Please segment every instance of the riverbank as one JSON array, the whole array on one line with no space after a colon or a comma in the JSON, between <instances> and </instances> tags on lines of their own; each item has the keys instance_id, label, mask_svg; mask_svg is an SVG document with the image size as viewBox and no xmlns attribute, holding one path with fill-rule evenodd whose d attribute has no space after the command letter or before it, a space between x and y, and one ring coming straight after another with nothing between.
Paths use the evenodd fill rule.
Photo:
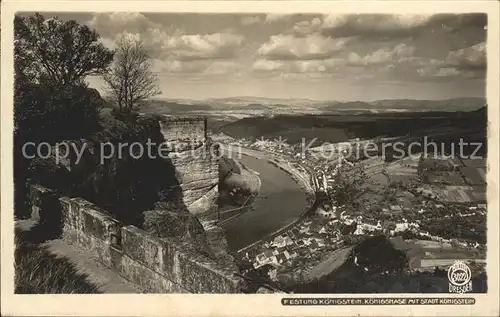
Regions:
<instances>
[{"instance_id":1,"label":"riverbank","mask_svg":"<svg viewBox=\"0 0 500 317\"><path fill-rule=\"evenodd\" d=\"M238 198L234 196L235 202L229 205L219 207L219 225L223 225L225 223L234 219L235 218L240 216L244 213L249 211L252 203L259 194L261 186L261 181L259 175L259 173L249 168L238 160L231 158L227 158L235 163L238 169L239 173L234 173L226 178L226 183L231 183L244 182L245 195ZM232 178L237 178L238 180L233 181Z\"/></svg>"},{"instance_id":2,"label":"riverbank","mask_svg":"<svg viewBox=\"0 0 500 317\"><path fill-rule=\"evenodd\" d=\"M240 167L241 173L241 175L246 182L247 182L249 190L252 195L258 195L258 192L259 194L262 183L258 172L251 169L244 165L241 161L235 160L234 160L236 164Z\"/></svg>"},{"instance_id":3,"label":"riverbank","mask_svg":"<svg viewBox=\"0 0 500 317\"><path fill-rule=\"evenodd\" d=\"M225 230L230 248L235 252L266 239L271 235L280 230L293 224L297 219L301 217L308 205L307 195L302 188L290 174L272 164L267 160L248 155L242 155L241 160L244 166L251 170L258 172L261 183L259 195L255 197L249 210L237 217L221 225Z\"/></svg>"},{"instance_id":4,"label":"riverbank","mask_svg":"<svg viewBox=\"0 0 500 317\"><path fill-rule=\"evenodd\" d=\"M305 194L306 198L306 206L298 217L260 240L253 243L239 250L238 249L238 253L246 252L252 248L256 248L260 245L268 241L272 240L277 236L290 229L296 225L301 221L308 215L314 213L316 206L316 194L313 190L309 184L307 184L303 178L296 175L294 171L280 164L272 159L266 159L267 162L275 167L288 174L300 187Z\"/></svg>"}]
</instances>

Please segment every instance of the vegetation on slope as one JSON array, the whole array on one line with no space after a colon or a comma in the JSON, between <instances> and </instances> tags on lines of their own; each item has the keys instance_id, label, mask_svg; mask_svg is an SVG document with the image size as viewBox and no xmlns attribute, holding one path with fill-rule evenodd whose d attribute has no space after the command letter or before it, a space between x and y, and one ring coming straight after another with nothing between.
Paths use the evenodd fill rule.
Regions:
<instances>
[{"instance_id":1,"label":"vegetation on slope","mask_svg":"<svg viewBox=\"0 0 500 317\"><path fill-rule=\"evenodd\" d=\"M99 109L103 104L96 98L95 91L89 91L84 79L87 75L103 73L113 58L113 53L98 42L99 36L95 31L74 21L61 21L57 19L46 19L38 14L26 17L16 16L14 22L14 35L15 39L14 52L15 67L14 102L14 149L15 211L17 216L23 216L25 195L25 185L30 175L29 167L30 162L23 153L23 146L29 142L37 144L44 142L51 144L62 140L77 139L97 129Z\"/></svg>"},{"instance_id":2,"label":"vegetation on slope","mask_svg":"<svg viewBox=\"0 0 500 317\"><path fill-rule=\"evenodd\" d=\"M78 272L68 260L54 256L47 251L46 248L24 241L20 234L16 232L14 261L15 271L15 294L84 294L99 293L98 288L87 280L87 276Z\"/></svg>"},{"instance_id":3,"label":"vegetation on slope","mask_svg":"<svg viewBox=\"0 0 500 317\"><path fill-rule=\"evenodd\" d=\"M218 201L219 207L223 209L226 207L240 206L249 202L250 196L257 194L259 189L259 177L249 170L240 162L236 162L234 159L222 156L219 161L219 197Z\"/></svg>"},{"instance_id":4,"label":"vegetation on slope","mask_svg":"<svg viewBox=\"0 0 500 317\"><path fill-rule=\"evenodd\" d=\"M143 99L151 94L149 89L140 95L121 95L113 100L123 106L113 111L102 111L103 107L110 108L95 89L89 89L84 79L88 75L107 75L116 52L106 49L99 41L99 35L94 31L73 21L62 21L56 18L46 19L38 14L26 17L16 16L15 23L15 130L14 155L16 209L17 217L30 216L26 206L26 183L30 180L60 191L62 195L83 197L109 210L115 216L126 223L140 224L142 211L153 208L156 202L177 201L181 192L170 192L165 189L176 182L172 164L158 156L157 147L164 141L158 123L154 118L138 116L130 111ZM40 158L28 159L23 152L23 146L29 142L49 144L55 153L54 146L63 141L69 141L76 147L75 151L84 150L82 160L76 166L63 166L54 161L54 157L47 159ZM139 58L133 61L140 70L131 67L130 71L136 75L141 71L147 74L147 54L143 53L141 44L124 42L122 46L131 45ZM130 144L139 141L146 153L141 154L127 146L119 153L119 145ZM119 75L114 71L111 83L119 90ZM150 149L155 158L150 158L146 150L148 141L157 144ZM155 77L151 75L148 79L151 92L155 92ZM102 144L113 144L101 155ZM123 62L123 57L118 53L116 62ZM101 163L99 158L105 155L110 158ZM131 85L142 85L139 80L130 82ZM137 91L127 86L127 91ZM176 206L180 211L184 206Z\"/></svg>"},{"instance_id":5,"label":"vegetation on slope","mask_svg":"<svg viewBox=\"0 0 500 317\"><path fill-rule=\"evenodd\" d=\"M302 143L304 138L307 144L313 140L317 140L312 147L320 145L325 142L343 142L351 138L374 138L382 136L399 136L412 135L420 131L425 134L434 129L452 129L458 136L461 130L474 128L479 132L483 131L486 135L486 108L483 108L469 112L459 112L453 113L445 112L390 113L380 114L358 115L279 115L272 117L251 117L238 120L225 125L220 128L222 132L239 139L258 139L262 137L269 139L281 137L291 144ZM457 136L452 136L453 140L457 139Z\"/></svg>"},{"instance_id":6,"label":"vegetation on slope","mask_svg":"<svg viewBox=\"0 0 500 317\"><path fill-rule=\"evenodd\" d=\"M345 263L329 275L313 281L304 283L300 282L283 286L287 289L296 293L425 293L449 293L446 271L437 269L433 272L412 272L408 270L408 261L405 254L401 251L396 249L392 243L384 236L375 236L366 238L355 246L350 256ZM474 293L483 293L487 291L486 281L488 281L484 272L473 276L472 280Z\"/></svg>"}]
</instances>

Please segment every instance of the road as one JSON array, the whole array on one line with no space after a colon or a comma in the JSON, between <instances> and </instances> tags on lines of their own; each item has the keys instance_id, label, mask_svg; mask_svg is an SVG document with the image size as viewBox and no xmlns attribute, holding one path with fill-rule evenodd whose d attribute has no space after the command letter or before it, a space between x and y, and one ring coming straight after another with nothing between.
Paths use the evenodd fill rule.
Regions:
<instances>
[{"instance_id":1,"label":"road","mask_svg":"<svg viewBox=\"0 0 500 317\"><path fill-rule=\"evenodd\" d=\"M289 174L268 162L268 157L263 154L259 154L260 159L249 155L242 155L240 160L247 167L259 173L261 181L261 186L259 194L253 202L251 210L244 214L222 224L222 226L226 231L229 246L231 250L236 251L257 241L271 234L297 219L305 210L307 206L306 201L306 194L297 183L293 180Z\"/></svg>"}]
</instances>

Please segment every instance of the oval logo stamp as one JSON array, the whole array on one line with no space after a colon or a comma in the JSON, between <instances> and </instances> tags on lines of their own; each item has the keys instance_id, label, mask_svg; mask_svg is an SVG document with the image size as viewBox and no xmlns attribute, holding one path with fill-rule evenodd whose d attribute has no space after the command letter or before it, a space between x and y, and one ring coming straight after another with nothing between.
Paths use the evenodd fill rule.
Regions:
<instances>
[{"instance_id":1,"label":"oval logo stamp","mask_svg":"<svg viewBox=\"0 0 500 317\"><path fill-rule=\"evenodd\" d=\"M472 291L472 281L471 283L472 276L471 271L469 267L465 262L461 261L457 261L452 265L448 268L449 290L451 292L458 293L462 293Z\"/></svg>"}]
</instances>

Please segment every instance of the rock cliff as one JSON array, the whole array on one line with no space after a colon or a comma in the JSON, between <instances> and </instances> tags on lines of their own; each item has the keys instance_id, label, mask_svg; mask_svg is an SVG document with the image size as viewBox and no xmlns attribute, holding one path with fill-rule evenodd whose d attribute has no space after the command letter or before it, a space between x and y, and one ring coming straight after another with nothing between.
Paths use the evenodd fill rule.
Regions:
<instances>
[{"instance_id":1,"label":"rock cliff","mask_svg":"<svg viewBox=\"0 0 500 317\"><path fill-rule=\"evenodd\" d=\"M199 217L201 221L205 221L216 220L217 214L218 185L219 179L219 165L218 160L219 154L219 150L217 145L211 142L211 139L207 136L206 125L206 119L201 117L172 117L162 116L160 119L160 126L170 153L169 157L175 169L176 177L178 184L173 186L172 190L176 190L175 187L180 187L182 190L182 203L185 205L189 212Z\"/></svg>"}]
</instances>

